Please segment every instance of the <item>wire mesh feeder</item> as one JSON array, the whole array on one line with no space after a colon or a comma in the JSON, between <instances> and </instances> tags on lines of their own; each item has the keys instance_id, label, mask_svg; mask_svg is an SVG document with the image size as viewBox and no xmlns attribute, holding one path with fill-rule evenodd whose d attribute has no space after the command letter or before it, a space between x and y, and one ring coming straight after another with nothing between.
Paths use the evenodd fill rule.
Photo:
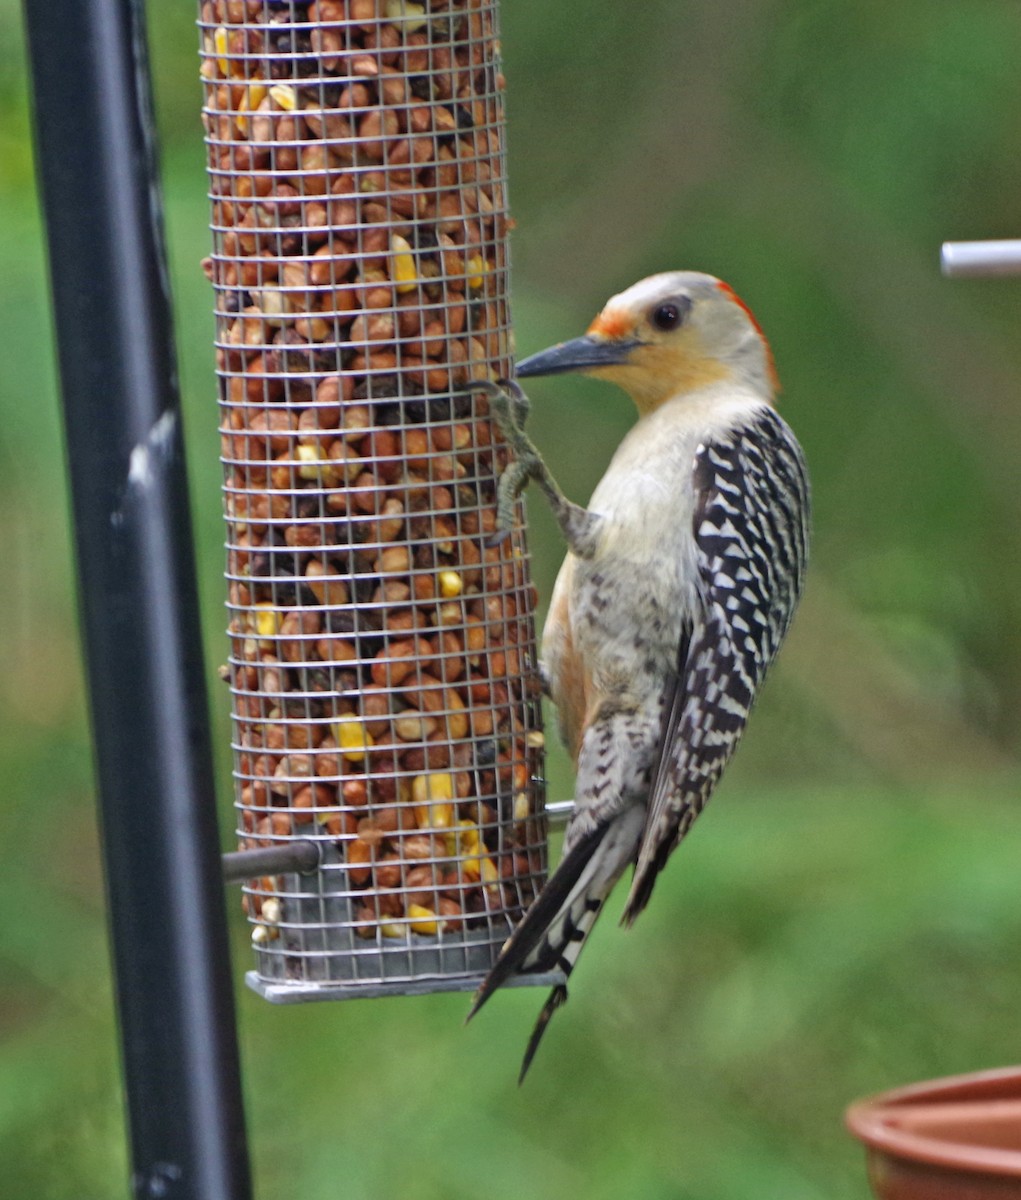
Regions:
<instances>
[{"instance_id":1,"label":"wire mesh feeder","mask_svg":"<svg viewBox=\"0 0 1021 1200\"><path fill-rule=\"evenodd\" d=\"M253 987L275 1000L473 987L545 879L546 858L541 729L534 661L534 596L521 524L497 548L486 545L495 525L495 486L503 461L483 400L462 390L469 379L501 376L510 370L503 121L495 4L479 0L205 0L199 14L214 244L207 268L215 289L226 518L236 801L242 849L311 838L321 851L317 870L250 880L245 899L258 955Z\"/></svg>"}]
</instances>

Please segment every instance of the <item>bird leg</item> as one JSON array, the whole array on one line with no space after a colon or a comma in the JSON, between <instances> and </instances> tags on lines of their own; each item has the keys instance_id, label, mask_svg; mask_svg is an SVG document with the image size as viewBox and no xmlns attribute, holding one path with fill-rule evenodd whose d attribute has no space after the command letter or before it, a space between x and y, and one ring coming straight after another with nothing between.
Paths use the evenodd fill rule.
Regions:
<instances>
[{"instance_id":1,"label":"bird leg","mask_svg":"<svg viewBox=\"0 0 1021 1200\"><path fill-rule=\"evenodd\" d=\"M471 391L484 393L489 400L490 414L500 430L514 457L502 474L498 483L496 532L489 545L499 544L510 533L513 523L514 505L530 481L536 482L549 502L555 518L572 552L580 557L590 557L594 551L596 535L602 518L567 499L552 476L540 453L523 429L530 409L530 402L520 386L513 380L474 381L468 386Z\"/></svg>"}]
</instances>

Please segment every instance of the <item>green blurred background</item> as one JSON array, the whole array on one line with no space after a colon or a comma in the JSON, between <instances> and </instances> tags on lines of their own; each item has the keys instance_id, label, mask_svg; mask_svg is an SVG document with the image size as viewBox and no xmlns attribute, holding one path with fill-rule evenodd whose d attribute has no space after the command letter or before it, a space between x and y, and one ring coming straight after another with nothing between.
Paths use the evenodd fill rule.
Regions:
<instances>
[{"instance_id":1,"label":"green blurred background","mask_svg":"<svg viewBox=\"0 0 1021 1200\"><path fill-rule=\"evenodd\" d=\"M843 1106L858 1095L915 1079L1009 1063L1016 1055L1021 909L1017 902L1021 579L1021 344L1016 333L1021 281L943 281L937 261L942 239L1021 236L1020 7L1005 0L641 0L505 0L503 49L508 80L517 345L525 353L580 331L610 293L655 270L691 266L725 276L753 306L772 340L784 385L783 410L805 444L815 483L815 560L803 609L718 798L667 872L649 912L628 935L604 921L524 1090L514 1086L520 1054L541 996L530 989L500 997L466 1030L463 995L273 1009L243 989L247 930L231 898L238 1002L251 1140L260 1200L401 1197L411 1200L538 1197L833 1200L867 1195L861 1154L840 1126ZM86 1200L127 1194L126 1161L59 429L18 4L0 0L0 559L4 564L0 815L0 1155L7 1196ZM197 266L208 245L193 9L183 0L151 0L149 8L210 677L226 832L230 827L225 696L214 669L225 653L210 290ZM535 384L533 432L571 496L585 498L631 417L626 398L596 384L560 379ZM531 503L536 579L547 596L562 549L544 508ZM569 794L570 775L558 753L549 764L555 797Z\"/></svg>"}]
</instances>

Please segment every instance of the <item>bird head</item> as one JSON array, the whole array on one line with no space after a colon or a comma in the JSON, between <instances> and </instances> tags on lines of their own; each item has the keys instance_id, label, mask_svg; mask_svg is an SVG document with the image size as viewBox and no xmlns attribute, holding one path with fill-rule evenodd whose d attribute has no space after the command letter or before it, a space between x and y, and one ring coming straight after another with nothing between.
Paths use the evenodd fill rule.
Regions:
<instances>
[{"instance_id":1,"label":"bird head","mask_svg":"<svg viewBox=\"0 0 1021 1200\"><path fill-rule=\"evenodd\" d=\"M615 382L629 393L642 414L652 411L668 400L716 382L743 383L770 400L778 387L770 348L753 314L728 285L711 276L694 272L669 272L648 277L610 299L584 335L528 357L516 365L516 375L521 378L576 371Z\"/></svg>"}]
</instances>

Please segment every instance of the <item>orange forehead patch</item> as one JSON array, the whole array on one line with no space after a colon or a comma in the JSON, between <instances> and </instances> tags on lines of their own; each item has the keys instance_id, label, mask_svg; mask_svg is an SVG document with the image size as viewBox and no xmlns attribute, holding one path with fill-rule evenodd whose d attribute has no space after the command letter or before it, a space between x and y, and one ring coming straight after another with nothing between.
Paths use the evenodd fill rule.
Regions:
<instances>
[{"instance_id":1,"label":"orange forehead patch","mask_svg":"<svg viewBox=\"0 0 1021 1200\"><path fill-rule=\"evenodd\" d=\"M609 339L623 338L632 332L633 323L630 317L625 312L604 309L588 327L588 334Z\"/></svg>"}]
</instances>

